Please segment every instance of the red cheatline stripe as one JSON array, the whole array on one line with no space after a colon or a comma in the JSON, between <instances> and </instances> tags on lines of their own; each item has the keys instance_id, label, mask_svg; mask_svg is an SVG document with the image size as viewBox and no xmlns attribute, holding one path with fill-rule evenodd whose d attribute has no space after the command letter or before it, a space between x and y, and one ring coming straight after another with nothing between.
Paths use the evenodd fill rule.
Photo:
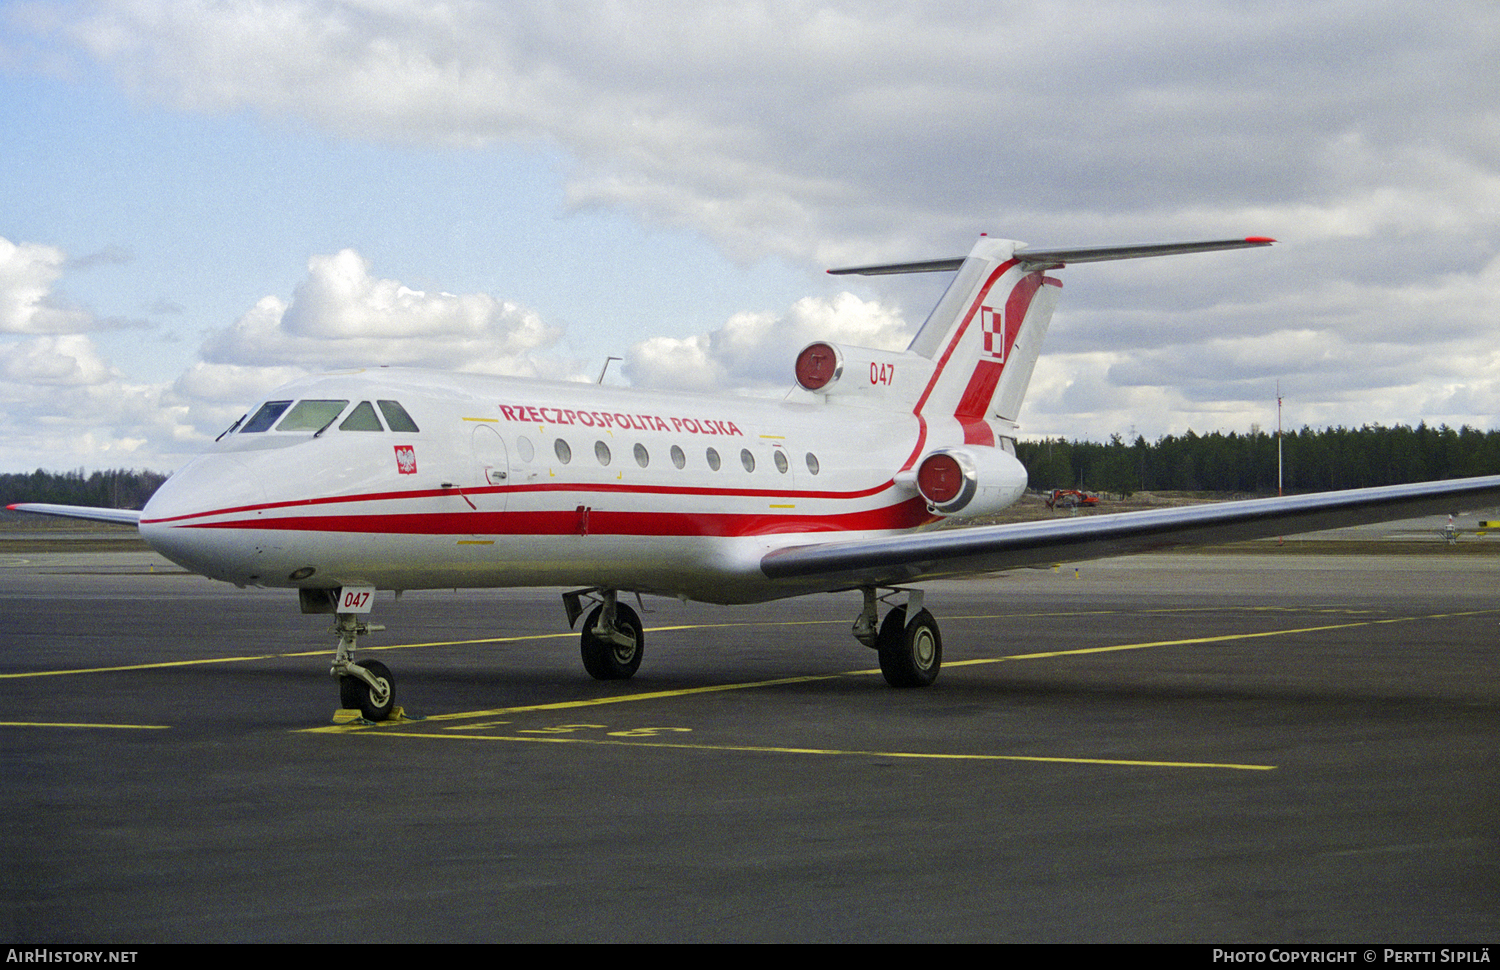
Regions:
<instances>
[{"instance_id":1,"label":"red cheatline stripe","mask_svg":"<svg viewBox=\"0 0 1500 970\"><path fill-rule=\"evenodd\" d=\"M547 483L531 485L470 487L370 493L275 502L232 507L142 520L143 525L179 522L216 516L281 509L291 509L334 504L405 500L464 495L474 497L497 493L564 492L615 494L645 494L695 496L784 498L790 500L836 499L841 500L868 497L892 487L894 482L889 479L877 485L853 491L812 491L635 485L614 483Z\"/></svg>"},{"instance_id":2,"label":"red cheatline stripe","mask_svg":"<svg viewBox=\"0 0 1500 970\"><path fill-rule=\"evenodd\" d=\"M603 535L723 537L773 534L907 529L933 521L922 498L914 498L901 503L876 509L832 515L792 515L781 513L715 514L649 513L591 508L588 512L588 533L592 536ZM578 533L578 510L521 511L481 511L403 514L295 516L184 524L178 528L201 529L231 529L342 533L423 535L566 535Z\"/></svg>"}]
</instances>

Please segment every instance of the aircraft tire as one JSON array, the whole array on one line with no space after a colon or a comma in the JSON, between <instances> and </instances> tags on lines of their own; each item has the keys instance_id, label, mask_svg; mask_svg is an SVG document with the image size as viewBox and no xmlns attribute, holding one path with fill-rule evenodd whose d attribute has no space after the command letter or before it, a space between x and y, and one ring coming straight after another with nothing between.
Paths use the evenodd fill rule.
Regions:
<instances>
[{"instance_id":1,"label":"aircraft tire","mask_svg":"<svg viewBox=\"0 0 1500 970\"><path fill-rule=\"evenodd\" d=\"M626 647L609 640L595 637L592 632L598 621L603 606L595 608L588 616L583 626L581 638L581 656L586 671L594 678L600 680L622 680L631 678L639 668L643 657L644 635L642 624L636 612L626 605L617 603L615 615L617 627L633 636L633 646Z\"/></svg>"},{"instance_id":2,"label":"aircraft tire","mask_svg":"<svg viewBox=\"0 0 1500 970\"><path fill-rule=\"evenodd\" d=\"M906 608L902 606L890 610L880 628L877 646L883 676L890 686L899 688L926 687L935 681L941 668L942 654L942 642L937 622L929 611L923 609L909 625L906 621Z\"/></svg>"},{"instance_id":3,"label":"aircraft tire","mask_svg":"<svg viewBox=\"0 0 1500 970\"><path fill-rule=\"evenodd\" d=\"M365 719L378 722L388 718L394 708L394 679L388 667L379 661L368 660L356 662L356 666L364 667L376 680L384 680L388 688L384 703L377 704L368 685L355 677L344 676L339 678L340 700L342 708L358 708Z\"/></svg>"}]
</instances>

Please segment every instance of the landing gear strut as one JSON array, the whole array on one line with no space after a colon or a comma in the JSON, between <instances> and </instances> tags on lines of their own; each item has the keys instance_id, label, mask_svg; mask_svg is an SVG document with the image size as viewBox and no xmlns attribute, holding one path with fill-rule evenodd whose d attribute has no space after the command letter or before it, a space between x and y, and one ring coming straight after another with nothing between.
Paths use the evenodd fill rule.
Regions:
<instances>
[{"instance_id":1,"label":"landing gear strut","mask_svg":"<svg viewBox=\"0 0 1500 970\"><path fill-rule=\"evenodd\" d=\"M601 603L588 614L581 632L580 652L585 669L594 678L600 680L622 680L631 678L639 667L643 657L644 639L643 627L636 611L627 605L618 602L616 590L597 590ZM564 595L571 625L582 611L580 596L586 593L592 595L595 591L583 591Z\"/></svg>"},{"instance_id":2,"label":"landing gear strut","mask_svg":"<svg viewBox=\"0 0 1500 970\"><path fill-rule=\"evenodd\" d=\"M942 642L937 622L930 612L922 607L922 590L909 590L907 605L891 607L876 634L877 604L879 598L873 588L863 588L864 606L851 631L860 642L877 650L883 676L890 686L899 688L926 687L935 681L941 668Z\"/></svg>"},{"instance_id":3,"label":"landing gear strut","mask_svg":"<svg viewBox=\"0 0 1500 970\"><path fill-rule=\"evenodd\" d=\"M352 659L358 636L371 632L384 630L383 626L358 621L355 614L339 612L333 632L340 637L330 674L338 678L341 708L358 708L365 719L378 722L387 719L394 709L394 679L388 667L379 661L369 660L356 662Z\"/></svg>"}]
</instances>

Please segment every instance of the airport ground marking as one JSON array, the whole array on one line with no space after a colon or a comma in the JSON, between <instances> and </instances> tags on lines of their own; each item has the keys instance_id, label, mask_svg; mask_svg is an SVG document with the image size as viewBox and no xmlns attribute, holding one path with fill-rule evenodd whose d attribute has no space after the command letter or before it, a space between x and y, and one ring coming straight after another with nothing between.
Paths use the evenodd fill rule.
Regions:
<instances>
[{"instance_id":1,"label":"airport ground marking","mask_svg":"<svg viewBox=\"0 0 1500 970\"><path fill-rule=\"evenodd\" d=\"M203 665L239 663L265 660L328 656L332 650L325 648L308 650L288 651L225 657L214 657L83 668L0 673L0 679L17 679L72 675L109 673ZM525 642L555 639L570 639L579 635L574 631L565 632L383 645L363 644L358 649L362 653L427 648ZM736 627L841 624L846 621L767 621L706 624L696 624L650 627L644 632L666 632L699 629L718 629Z\"/></svg>"},{"instance_id":2,"label":"airport ground marking","mask_svg":"<svg viewBox=\"0 0 1500 970\"><path fill-rule=\"evenodd\" d=\"M1276 771L1275 765L1043 756L897 751L756 745L695 744L678 742L633 741L562 736L530 736L438 733L401 731L389 732L384 736L425 739L495 741L668 749L677 750L857 757L892 758L922 760L1020 762L1132 767L1212 769L1252 771Z\"/></svg>"},{"instance_id":3,"label":"airport ground marking","mask_svg":"<svg viewBox=\"0 0 1500 970\"><path fill-rule=\"evenodd\" d=\"M949 662L944 666L972 666L1010 661L1043 659L1145 649L1149 648L1214 643L1321 632L1370 626L1493 614L1500 613L1498 609L1487 609L1446 613L1393 617L1266 631L1243 632L1202 637L1029 653L996 658L985 658Z\"/></svg>"},{"instance_id":4,"label":"airport ground marking","mask_svg":"<svg viewBox=\"0 0 1500 970\"><path fill-rule=\"evenodd\" d=\"M1424 615L1393 617L1340 624L1282 630L1090 648L948 662L947 667L1053 657L1274 636L1382 624L1500 613L1497 609ZM92 667L0 673L0 680L119 672L327 656L329 649L316 649ZM1113 610L957 615L950 620L1020 619L1047 616L1078 616L1189 612L1224 612L1229 609L1358 614L1368 611L1349 611L1331 607L1304 610L1276 607L1209 607L1159 610ZM573 638L576 632L565 632L383 645L361 645L361 653L454 646L512 643ZM646 628L653 633L755 627L846 625L844 620L787 621L783 620L669 625ZM743 685L729 685L691 689L678 693L708 692L879 672L862 670L842 674L805 678L786 678ZM639 694L628 697L566 702L576 706L632 699Z\"/></svg>"},{"instance_id":5,"label":"airport ground marking","mask_svg":"<svg viewBox=\"0 0 1500 970\"><path fill-rule=\"evenodd\" d=\"M1047 659L1164 647L1226 642L1426 620L1497 614L1500 608L1446 613L1393 617L1265 631L1243 632L1202 637L1080 648L946 662L945 667L976 666L1007 662ZM881 673L878 667L829 674L793 676L766 680L588 698L427 716L424 721L458 721L476 718L495 718L508 715L604 706L815 682L858 676L870 676ZM300 729L304 733L349 733L381 729L379 725L349 724Z\"/></svg>"},{"instance_id":6,"label":"airport ground marking","mask_svg":"<svg viewBox=\"0 0 1500 970\"><path fill-rule=\"evenodd\" d=\"M768 680L646 692L455 713L430 715L423 720L430 722L462 720L484 717L492 718L512 714L552 711L657 700L671 698L837 679L851 674L838 673L834 674L795 676ZM301 729L301 733L351 733L379 729L379 725L356 724L352 725L333 725L315 728ZM854 673L879 673L875 670Z\"/></svg>"},{"instance_id":7,"label":"airport ground marking","mask_svg":"<svg viewBox=\"0 0 1500 970\"><path fill-rule=\"evenodd\" d=\"M161 730L169 730L171 726L165 725L87 723L47 722L0 721L0 727L37 727L83 729Z\"/></svg>"},{"instance_id":8,"label":"airport ground marking","mask_svg":"<svg viewBox=\"0 0 1500 970\"><path fill-rule=\"evenodd\" d=\"M385 730L379 725L341 725L304 729L298 733L376 733L393 736L459 740L498 740L607 745L702 750L881 757L942 760L1015 761L1154 767L1183 767L1249 770L1272 770L1277 766L1203 762L1183 762L1038 756L923 753L764 746L719 745L655 742L632 742L569 737L547 737L474 734L475 725L467 724L446 728L444 733ZM1500 610L1489 609L1371 619L1267 631L1243 632L1211 636L1040 652L952 662L947 666L967 666L1199 644L1217 643L1400 623L1496 614ZM454 721L647 701L872 675L880 672L878 668L823 675L798 676L740 683L638 693L429 716L426 721Z\"/></svg>"}]
</instances>

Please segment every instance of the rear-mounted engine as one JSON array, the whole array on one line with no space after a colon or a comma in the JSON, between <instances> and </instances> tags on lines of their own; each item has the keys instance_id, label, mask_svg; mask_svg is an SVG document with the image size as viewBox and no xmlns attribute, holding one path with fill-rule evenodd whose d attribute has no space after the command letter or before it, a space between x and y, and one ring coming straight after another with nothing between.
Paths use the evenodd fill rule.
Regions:
<instances>
[{"instance_id":1,"label":"rear-mounted engine","mask_svg":"<svg viewBox=\"0 0 1500 970\"><path fill-rule=\"evenodd\" d=\"M917 488L933 512L945 516L958 515L971 516L997 512L1013 504L1026 489L1027 471L1011 454L998 448L980 447L939 449L927 455L918 465L916 471Z\"/></svg>"},{"instance_id":2,"label":"rear-mounted engine","mask_svg":"<svg viewBox=\"0 0 1500 970\"><path fill-rule=\"evenodd\" d=\"M841 403L872 406L884 406L913 399L925 385L933 367L932 361L910 352L893 352L861 347L841 346L819 340L802 349L795 360L795 375L798 385L804 390L837 399Z\"/></svg>"}]
</instances>

